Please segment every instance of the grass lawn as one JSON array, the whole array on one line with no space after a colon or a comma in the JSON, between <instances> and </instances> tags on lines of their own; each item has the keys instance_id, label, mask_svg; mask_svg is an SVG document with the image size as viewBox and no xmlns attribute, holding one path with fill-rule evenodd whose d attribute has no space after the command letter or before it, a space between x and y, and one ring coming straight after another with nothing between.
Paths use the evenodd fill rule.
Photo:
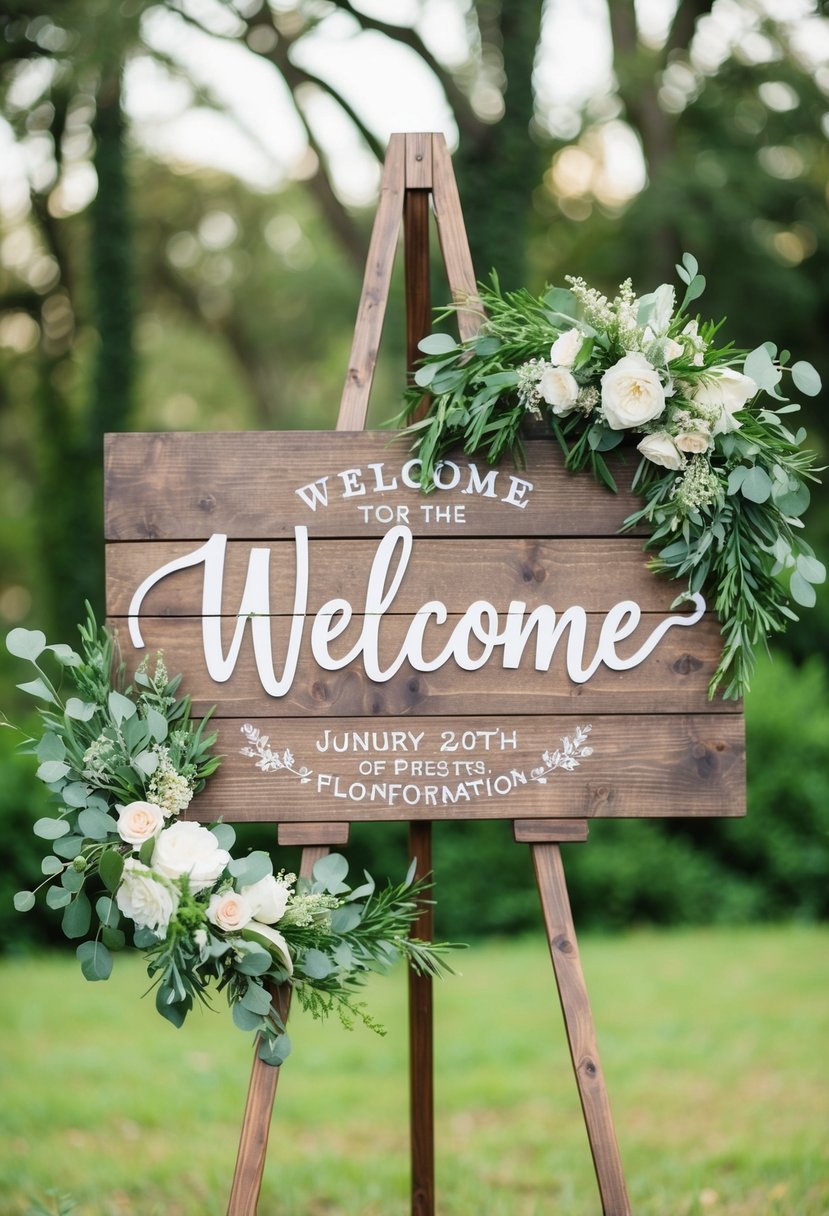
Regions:
<instances>
[{"instance_id":1,"label":"grass lawn","mask_svg":"<svg viewBox=\"0 0 829 1216\"><path fill-rule=\"evenodd\" d=\"M823 1216L829 1212L829 1003L826 980L827 930L783 927L636 933L582 941L582 955L635 1216ZM163 1022L141 995L145 981L139 959L121 959L109 983L87 986L70 955L0 963L0 1127L0 1216L21 1216L45 1196L50 1188L74 1197L76 1216L211 1216L225 1212L251 1058L248 1037L234 1029L226 1012L195 1015L180 1032ZM461 959L463 976L442 983L437 990L436 1079L438 1212L449 1216L597 1216L599 1204L545 943L540 937L476 946ZM293 1018L294 1055L283 1070L272 1129L260 1216L405 1216L408 1206L405 978L401 970L369 988L370 1007L390 1029L386 1038Z\"/></svg>"}]
</instances>

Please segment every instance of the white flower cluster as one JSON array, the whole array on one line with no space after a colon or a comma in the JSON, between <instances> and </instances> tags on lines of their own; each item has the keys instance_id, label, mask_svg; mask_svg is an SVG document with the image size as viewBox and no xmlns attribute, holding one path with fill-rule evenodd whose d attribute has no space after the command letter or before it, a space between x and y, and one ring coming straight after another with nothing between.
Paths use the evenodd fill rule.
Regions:
<instances>
[{"instance_id":1,"label":"white flower cluster","mask_svg":"<svg viewBox=\"0 0 829 1216\"><path fill-rule=\"evenodd\" d=\"M715 436L740 429L739 413L759 390L753 380L732 368L720 366L704 370L706 346L695 320L687 322L680 331L674 317L675 299L673 287L662 285L649 297L637 300L628 279L612 302L577 278L568 277L571 291L579 302L584 320L561 332L551 346L548 361L533 360L519 368L519 401L536 415L543 401L555 417L565 417L575 411L592 414L611 431L635 431L644 435L637 448L648 461L671 470L680 470L713 450ZM704 489L697 470L690 479L687 493L677 493L677 502L700 504L712 501L714 477L706 461L709 476ZM627 353L603 369L597 351L604 348L598 340L602 334ZM679 359L685 371L674 372L671 366Z\"/></svg>"},{"instance_id":2,"label":"white flower cluster","mask_svg":"<svg viewBox=\"0 0 829 1216\"><path fill-rule=\"evenodd\" d=\"M178 815L187 808L193 796L192 784L188 779L177 771L170 758L169 749L162 744L155 744L151 750L157 761L157 767L152 777L147 791L149 798L163 808L166 815Z\"/></svg>"}]
</instances>

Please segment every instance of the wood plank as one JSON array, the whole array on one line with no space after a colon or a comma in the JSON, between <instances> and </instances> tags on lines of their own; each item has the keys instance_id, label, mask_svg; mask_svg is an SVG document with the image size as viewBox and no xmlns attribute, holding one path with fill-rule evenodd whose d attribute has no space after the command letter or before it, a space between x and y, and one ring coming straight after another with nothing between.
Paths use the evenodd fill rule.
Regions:
<instances>
[{"instance_id":1,"label":"wood plank","mask_svg":"<svg viewBox=\"0 0 829 1216\"><path fill-rule=\"evenodd\" d=\"M311 537L383 536L394 522L407 522L416 536L615 536L627 516L641 507L641 499L621 487L629 483L639 459L634 451L610 454L620 489L615 496L583 474L569 475L554 441L533 439L525 442L526 468L507 458L494 471L490 496L475 489L492 472L482 459L459 456L443 472L446 486L457 476L457 486L427 495L402 483L402 468L411 457L407 444L388 432L332 433L307 432L112 434L105 438L105 537L124 541L204 539L217 532L236 540L293 538L295 525L308 525ZM328 504L309 508L297 492L323 478Z\"/></svg>"},{"instance_id":2,"label":"wood plank","mask_svg":"<svg viewBox=\"0 0 829 1216\"><path fill-rule=\"evenodd\" d=\"M603 1073L600 1062L594 1022L585 980L581 965L559 845L550 843L531 845L531 851L555 976L565 1022L567 1038L598 1182L603 1216L630 1216L630 1207Z\"/></svg>"},{"instance_id":3,"label":"wood plank","mask_svg":"<svg viewBox=\"0 0 829 1216\"><path fill-rule=\"evenodd\" d=\"M433 982L431 976L418 974L410 965L408 977L409 1087L411 1182L411 1216L433 1216L435 1207L434 1101ZM426 820L409 823L409 855L416 861L416 878L425 878L432 873L432 824ZM419 915L413 924L410 936L423 941L432 941L434 937L434 909L428 898L420 901Z\"/></svg>"},{"instance_id":4,"label":"wood plank","mask_svg":"<svg viewBox=\"0 0 829 1216\"><path fill-rule=\"evenodd\" d=\"M464 535L455 539L420 539L413 544L410 562L388 613L412 613L434 598L442 601L451 613L463 612L476 600L487 600L501 613L516 599L532 607L551 602L562 609L577 604L589 612L603 612L622 599L633 599L644 612L667 612L682 586L676 581L654 575L647 567L648 556L638 538L555 540L532 538L467 539ZM377 546L377 540L310 540L308 610L316 613L330 598L346 598L357 610L364 601L367 582ZM196 546L190 541L114 543L106 547L107 609L110 616L126 616L135 591L148 576L172 560L190 554ZM151 617L201 614L204 566L187 568L156 584L143 601L141 612ZM292 613L296 572L296 548L293 540L273 541L270 560L271 611L276 615ZM239 609L253 544L237 541L228 543L224 563L224 613L232 617Z\"/></svg>"},{"instance_id":5,"label":"wood plank","mask_svg":"<svg viewBox=\"0 0 829 1216\"><path fill-rule=\"evenodd\" d=\"M587 821L580 820L564 821L550 820L515 820L513 827L514 840L519 843L556 843L560 842L581 843L587 841L589 832Z\"/></svg>"},{"instance_id":6,"label":"wood plank","mask_svg":"<svg viewBox=\"0 0 829 1216\"><path fill-rule=\"evenodd\" d=\"M534 670L534 647L526 647L518 669L503 669L497 651L478 671L462 671L452 659L434 672L420 672L406 662L390 680L381 684L366 677L361 654L340 671L322 671L313 659L306 625L296 673L288 693L276 699L263 690L249 637L243 642L233 674L221 685L210 678L205 665L200 618L140 618L145 651L132 649L124 620L112 620L130 675L143 657L163 650L169 671L186 673L181 689L191 694L197 715L217 705L221 716L354 717L437 715L588 713L708 713L716 717L738 714L742 703L717 698L709 703L706 690L719 658L721 641L718 623L708 616L691 628L671 628L644 663L620 673L601 666L587 683L573 684L566 671L566 648L557 646L548 672ZM411 620L403 616L385 617L380 630L380 658L388 666L399 653ZM270 619L273 661L278 674L282 673L291 621L282 617ZM444 626L429 625L424 632L424 653L427 658L440 652L459 617L453 615ZM648 613L633 636L616 647L621 657L634 653L662 617ZM364 617L355 617L341 638L331 648L334 654L345 654L358 638ZM594 654L603 616L590 615L587 628L586 663ZM233 621L222 622L225 652L233 635Z\"/></svg>"},{"instance_id":7,"label":"wood plank","mask_svg":"<svg viewBox=\"0 0 829 1216\"><path fill-rule=\"evenodd\" d=\"M432 151L433 167L433 196L435 217L442 254L453 301L466 306L459 309L457 315L460 337L466 341L476 335L484 318L482 307L477 291L477 284L456 181L444 135L436 133L433 137Z\"/></svg>"},{"instance_id":8,"label":"wood plank","mask_svg":"<svg viewBox=\"0 0 829 1216\"><path fill-rule=\"evenodd\" d=\"M328 823L300 822L279 824L277 828L277 841L280 846L314 846L323 845L327 848L335 845L344 847L349 841L349 823Z\"/></svg>"},{"instance_id":9,"label":"wood plank","mask_svg":"<svg viewBox=\"0 0 829 1216\"><path fill-rule=\"evenodd\" d=\"M400 133L391 136L385 160L378 203L369 248L346 377L341 398L337 423L337 431L360 431L365 425L371 388L383 326L403 208L405 185L405 136Z\"/></svg>"},{"instance_id":10,"label":"wood plank","mask_svg":"<svg viewBox=\"0 0 829 1216\"><path fill-rule=\"evenodd\" d=\"M292 719L219 719L217 751L224 757L221 767L187 813L197 820L342 822L429 819L561 819L738 816L745 814L744 728L741 715L594 716L477 718L473 735L445 721L423 718L374 720L361 732L350 718L317 723ZM591 725L590 748L571 772L543 758L562 750L564 737L573 740L578 726ZM267 772L268 751L284 766ZM254 741L245 726L257 728L268 743Z\"/></svg>"}]
</instances>

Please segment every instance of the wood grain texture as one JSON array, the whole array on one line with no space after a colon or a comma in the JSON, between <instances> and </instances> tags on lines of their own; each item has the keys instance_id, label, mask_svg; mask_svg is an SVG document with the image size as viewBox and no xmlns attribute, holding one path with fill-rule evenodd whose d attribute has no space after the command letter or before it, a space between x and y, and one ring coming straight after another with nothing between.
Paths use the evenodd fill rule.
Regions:
<instances>
[{"instance_id":1,"label":"wood grain texture","mask_svg":"<svg viewBox=\"0 0 829 1216\"><path fill-rule=\"evenodd\" d=\"M178 433L112 434L105 437L105 538L124 541L203 539L220 532L232 539L292 539L295 525L307 525L311 537L366 537L386 535L392 521L372 510L365 519L360 507L388 507L397 522L407 522L415 536L614 536L642 501L626 489L638 463L631 453L611 453L620 491L614 495L583 474L573 476L564 469L562 455L549 439L525 442L526 467L506 458L497 467L492 498L477 492L465 493L472 482L472 465L481 479L491 472L483 459L457 456L458 486L426 495L401 483L401 469L412 456L405 441L388 432L331 433L311 432ZM296 491L325 477L328 505L309 509ZM347 487L340 473L360 469L366 493L342 497ZM513 477L534 487L524 495L525 508L507 504ZM454 478L454 470L446 466L445 484ZM408 508L407 520L398 519L399 508ZM396 488L376 490L377 485L390 486L396 478ZM454 515L462 507L463 523Z\"/></svg>"},{"instance_id":2,"label":"wood grain texture","mask_svg":"<svg viewBox=\"0 0 829 1216\"><path fill-rule=\"evenodd\" d=\"M411 1200L411 1216L433 1216L435 1208L434 1105L433 992L433 982L430 976L417 974L410 966L408 977L409 1083L410 1118ZM409 855L416 861L416 878L425 878L432 873L432 824L426 820L409 824ZM418 917L412 926L411 937L424 941L432 941L434 936L434 917L432 904L422 899Z\"/></svg>"},{"instance_id":3,"label":"wood grain texture","mask_svg":"<svg viewBox=\"0 0 829 1216\"><path fill-rule=\"evenodd\" d=\"M204 663L201 620L192 617L142 618L141 627L145 650L132 649L124 621L111 619L131 674L145 654L163 650L169 670L187 673L181 688L192 696L196 713L202 714L218 703L221 716L338 717L475 716L479 714L622 713L709 713L714 717L735 715L741 704L707 697L707 687L719 656L720 636L717 622L704 619L691 628L673 627L643 664L618 673L601 666L587 683L573 684L566 671L566 643L557 647L548 671L534 670L534 647L527 648L517 669L503 669L496 654L478 671L462 671L452 659L434 672L420 672L405 663L389 681L381 683L368 679L360 656L339 672L319 669L310 651L310 629L306 626L295 677L288 693L277 699L263 692L249 638L243 643L233 675L222 685L211 680ZM391 662L400 651L411 618L390 616L381 623L379 648L383 662ZM270 619L274 666L282 672L290 627L289 617ZM438 655L458 617L451 617L444 626L426 626L425 656ZM647 614L633 637L618 645L619 655L633 654L661 617ZM362 618L354 618L331 652L345 655L359 635ZM603 617L588 616L585 656L593 657ZM226 649L233 635L233 622L227 621L222 632Z\"/></svg>"},{"instance_id":4,"label":"wood grain texture","mask_svg":"<svg viewBox=\"0 0 829 1216\"><path fill-rule=\"evenodd\" d=\"M236 1162L226 1216L256 1216L257 1206L266 1159L272 1111L281 1069L265 1063L259 1058L257 1041L247 1096ZM315 863L330 851L324 844L303 849L300 872L301 876L310 877ZM289 984L271 988L271 994L283 1020L287 1023L291 1000L291 990Z\"/></svg>"},{"instance_id":5,"label":"wood grain texture","mask_svg":"<svg viewBox=\"0 0 829 1216\"><path fill-rule=\"evenodd\" d=\"M298 823L285 823L277 825L277 842L281 847L296 846L312 846L323 845L327 847L347 845L349 836L349 823L326 823L300 822Z\"/></svg>"},{"instance_id":6,"label":"wood grain texture","mask_svg":"<svg viewBox=\"0 0 829 1216\"><path fill-rule=\"evenodd\" d=\"M456 303L465 306L459 308L457 314L458 327L461 338L467 340L476 335L483 320L483 311L477 291L477 284L466 232L457 185L445 139L442 134L434 134L432 143L433 195L435 216L441 250L453 299Z\"/></svg>"},{"instance_id":7,"label":"wood grain texture","mask_svg":"<svg viewBox=\"0 0 829 1216\"><path fill-rule=\"evenodd\" d=\"M239 719L219 719L217 751L224 757L222 766L190 808L189 816L208 823L222 815L229 821L287 821L340 822L430 819L582 819L609 817L739 816L745 813L744 729L741 715L596 716L582 716L476 718L477 735L464 738L466 725L439 719L374 719L356 734L353 718L312 723L295 719L252 718L251 723L269 738L267 746L282 757L287 748L293 770L264 771L257 767L260 755L243 755L241 749L250 746ZM561 738L572 737L578 725L592 724L591 753L572 771L552 770L544 783L534 773L547 767L542 756L561 747ZM302 781L299 769L309 770Z\"/></svg>"},{"instance_id":8,"label":"wood grain texture","mask_svg":"<svg viewBox=\"0 0 829 1216\"><path fill-rule=\"evenodd\" d=\"M421 539L415 542L405 576L389 610L390 614L411 613L433 598L442 600L450 613L462 613L475 600L487 600L503 613L514 599L533 607L552 602L559 610L577 604L589 612L603 612L622 599L633 599L644 612L668 612L681 586L674 580L656 577L647 568L648 557L639 539L626 537L553 540L534 538ZM330 598L345 597L358 611L365 598L367 581L377 546L377 540L310 540L308 610L316 613ZM146 578L169 562L193 552L192 541L115 543L106 546L107 610L111 617L126 616L134 592ZM147 617L201 615L204 566L185 569L157 583L142 602L141 613ZM272 542L269 562L272 614L283 615L292 613L297 553L293 539ZM232 617L239 609L253 544L237 540L227 545L224 567L224 613Z\"/></svg>"},{"instance_id":9,"label":"wood grain texture","mask_svg":"<svg viewBox=\"0 0 829 1216\"><path fill-rule=\"evenodd\" d=\"M391 135L382 175L379 200L371 237L349 361L338 414L337 431L357 431L365 426L371 387L384 320L404 201L405 135Z\"/></svg>"},{"instance_id":10,"label":"wood grain texture","mask_svg":"<svg viewBox=\"0 0 829 1216\"><path fill-rule=\"evenodd\" d=\"M601 1067L592 1012L580 960L559 845L552 843L530 845L554 972L565 1022L569 1047L599 1187L603 1216L630 1216L630 1207L604 1078Z\"/></svg>"},{"instance_id":11,"label":"wood grain texture","mask_svg":"<svg viewBox=\"0 0 829 1216\"><path fill-rule=\"evenodd\" d=\"M582 820L563 821L549 820L515 820L513 827L514 840L519 843L565 842L582 843L588 839L589 830L587 822Z\"/></svg>"}]
</instances>

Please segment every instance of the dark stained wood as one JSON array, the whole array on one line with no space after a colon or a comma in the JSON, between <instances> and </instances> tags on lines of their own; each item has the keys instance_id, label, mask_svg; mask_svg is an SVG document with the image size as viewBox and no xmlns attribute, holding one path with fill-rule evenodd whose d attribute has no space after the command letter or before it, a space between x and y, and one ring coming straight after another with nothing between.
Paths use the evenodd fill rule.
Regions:
<instances>
[{"instance_id":1,"label":"dark stained wood","mask_svg":"<svg viewBox=\"0 0 829 1216\"><path fill-rule=\"evenodd\" d=\"M457 314L458 326L461 338L467 340L476 335L483 320L483 315L456 182L444 136L436 133L432 139L434 211L440 245L450 289L455 303L462 305Z\"/></svg>"},{"instance_id":2,"label":"dark stained wood","mask_svg":"<svg viewBox=\"0 0 829 1216\"><path fill-rule=\"evenodd\" d=\"M411 1194L411 1216L432 1216L435 1209L433 1001L433 982L431 977L418 974L410 968L408 977ZM416 876L421 879L432 873L432 823L426 820L409 824L409 853L417 861ZM433 906L427 902L421 902L419 916L412 926L411 937L430 942L434 935Z\"/></svg>"},{"instance_id":3,"label":"dark stained wood","mask_svg":"<svg viewBox=\"0 0 829 1216\"><path fill-rule=\"evenodd\" d=\"M603 612L622 599L633 599L644 612L668 612L681 586L676 581L655 576L647 567L648 556L638 538L587 538L580 540L509 537L467 539L461 535L455 539L416 539L405 576L388 614L411 613L432 599L442 599L450 613L464 612L474 600L487 600L503 613L514 599L533 607L549 602L561 610L577 603L589 612ZM315 612L333 597L345 597L358 611L365 598L367 580L378 543L376 539L310 540L308 611ZM108 612L111 617L126 616L134 592L144 579L169 562L192 552L198 545L187 541L115 543L106 547ZM156 584L143 601L141 613L147 616L201 615L204 567L184 569ZM271 611L275 615L292 614L297 551L293 539L272 542L270 562ZM238 540L227 544L224 571L224 614L234 616L239 609L253 543Z\"/></svg>"},{"instance_id":4,"label":"dark stained wood","mask_svg":"<svg viewBox=\"0 0 829 1216\"><path fill-rule=\"evenodd\" d=\"M232 539L293 539L295 525L307 525L311 538L384 536L393 521L371 510L367 519L359 508L385 506L397 518L398 507L408 507L408 524L416 536L614 536L628 515L641 507L641 499L626 490L638 462L633 453L612 454L620 492L614 495L583 474L568 474L556 445L548 439L525 441L526 467L505 458L496 469L494 497L462 492L472 484L472 466L481 480L491 471L482 458L457 455L458 486L426 495L401 483L401 469L412 456L405 442L388 432L365 432L333 435L316 432L171 433L157 434L112 434L105 437L105 538L124 541L203 539L220 532ZM302 500L297 491L327 476L328 505L311 510ZM341 472L361 469L367 492L343 498L345 486ZM525 508L506 504L514 477L535 487L524 495ZM379 473L368 466L379 465L380 486L398 480L394 491L376 490ZM446 485L456 476L448 464L443 475ZM454 515L462 507L463 523Z\"/></svg>"},{"instance_id":5,"label":"dark stained wood","mask_svg":"<svg viewBox=\"0 0 829 1216\"><path fill-rule=\"evenodd\" d=\"M289 749L293 769L266 772L256 767L260 755L243 755L241 749L249 745L240 719L217 719L222 766L191 806L191 818L209 822L221 816L230 821L327 822L433 819L559 819L739 816L745 813L744 729L742 715L701 715L477 718L475 729L493 734L463 738L469 723L430 718L378 719L357 724L350 718L313 723L295 719L250 719L268 738L268 747L281 756ZM554 753L579 725L591 724L591 751L572 772L560 769L544 774L543 753ZM330 750L334 740L351 748L348 754ZM385 767L359 772L360 764Z\"/></svg>"},{"instance_id":6,"label":"dark stained wood","mask_svg":"<svg viewBox=\"0 0 829 1216\"><path fill-rule=\"evenodd\" d=\"M516 820L513 826L514 838L517 843L568 842L585 842L588 838L589 829L586 821L580 820L567 821L545 820Z\"/></svg>"},{"instance_id":7,"label":"dark stained wood","mask_svg":"<svg viewBox=\"0 0 829 1216\"><path fill-rule=\"evenodd\" d=\"M383 325L402 214L405 186L404 170L405 156L405 136L397 134L391 136L384 166L378 205L371 237L346 378L341 398L337 424L337 431L360 431L365 425L373 376Z\"/></svg>"},{"instance_id":8,"label":"dark stained wood","mask_svg":"<svg viewBox=\"0 0 829 1216\"><path fill-rule=\"evenodd\" d=\"M277 841L280 846L305 846L325 844L326 846L347 845L349 836L349 823L328 823L298 822L296 823L282 823L277 826Z\"/></svg>"},{"instance_id":9,"label":"dark stained wood","mask_svg":"<svg viewBox=\"0 0 829 1216\"><path fill-rule=\"evenodd\" d=\"M281 1070L263 1062L255 1051L233 1179L226 1216L256 1216L257 1206L266 1158L272 1110ZM302 877L310 877L315 863L329 852L327 845L319 845L303 849L300 872ZM287 1022L291 1001L291 990L289 985L272 988L271 992L283 1021Z\"/></svg>"},{"instance_id":10,"label":"dark stained wood","mask_svg":"<svg viewBox=\"0 0 829 1216\"><path fill-rule=\"evenodd\" d=\"M474 719L477 714L622 713L710 713L714 718L732 715L741 709L740 702L707 699L707 687L719 657L720 638L718 622L705 618L692 628L672 627L644 663L620 673L603 667L585 684L571 683L566 668L566 639L556 649L548 672L534 670L534 646L527 647L518 669L503 669L497 652L478 671L462 671L453 660L433 672L417 672L406 662L388 682L372 682L365 674L360 657L340 671L322 671L310 655L310 626L307 622L296 675L289 692L278 700L263 692L249 637L243 643L233 675L224 684L216 684L206 672L200 619L192 617L140 618L144 650L135 652L131 647L125 621L112 619L130 674L145 655L163 649L169 670L187 673L182 688L191 694L197 714L219 704L221 716L335 717L420 716L461 716ZM381 660L390 663L400 651L411 617L387 617L380 627ZM270 619L274 663L277 673L282 673L291 619L282 617ZM425 656L438 655L458 617L451 617L444 626L429 625L425 631ZM631 638L618 645L619 655L633 654L661 618L649 613ZM358 637L362 618L355 617L331 652L345 655ZM593 657L603 617L590 615L587 626L586 661ZM234 632L233 621L225 621L223 631L224 644L227 649Z\"/></svg>"},{"instance_id":11,"label":"dark stained wood","mask_svg":"<svg viewBox=\"0 0 829 1216\"><path fill-rule=\"evenodd\" d=\"M540 843L530 845L555 976L565 1022L568 1042L598 1182L603 1216L630 1216L630 1209L608 1097L599 1057L593 1018L580 960L559 845L554 843Z\"/></svg>"}]
</instances>

